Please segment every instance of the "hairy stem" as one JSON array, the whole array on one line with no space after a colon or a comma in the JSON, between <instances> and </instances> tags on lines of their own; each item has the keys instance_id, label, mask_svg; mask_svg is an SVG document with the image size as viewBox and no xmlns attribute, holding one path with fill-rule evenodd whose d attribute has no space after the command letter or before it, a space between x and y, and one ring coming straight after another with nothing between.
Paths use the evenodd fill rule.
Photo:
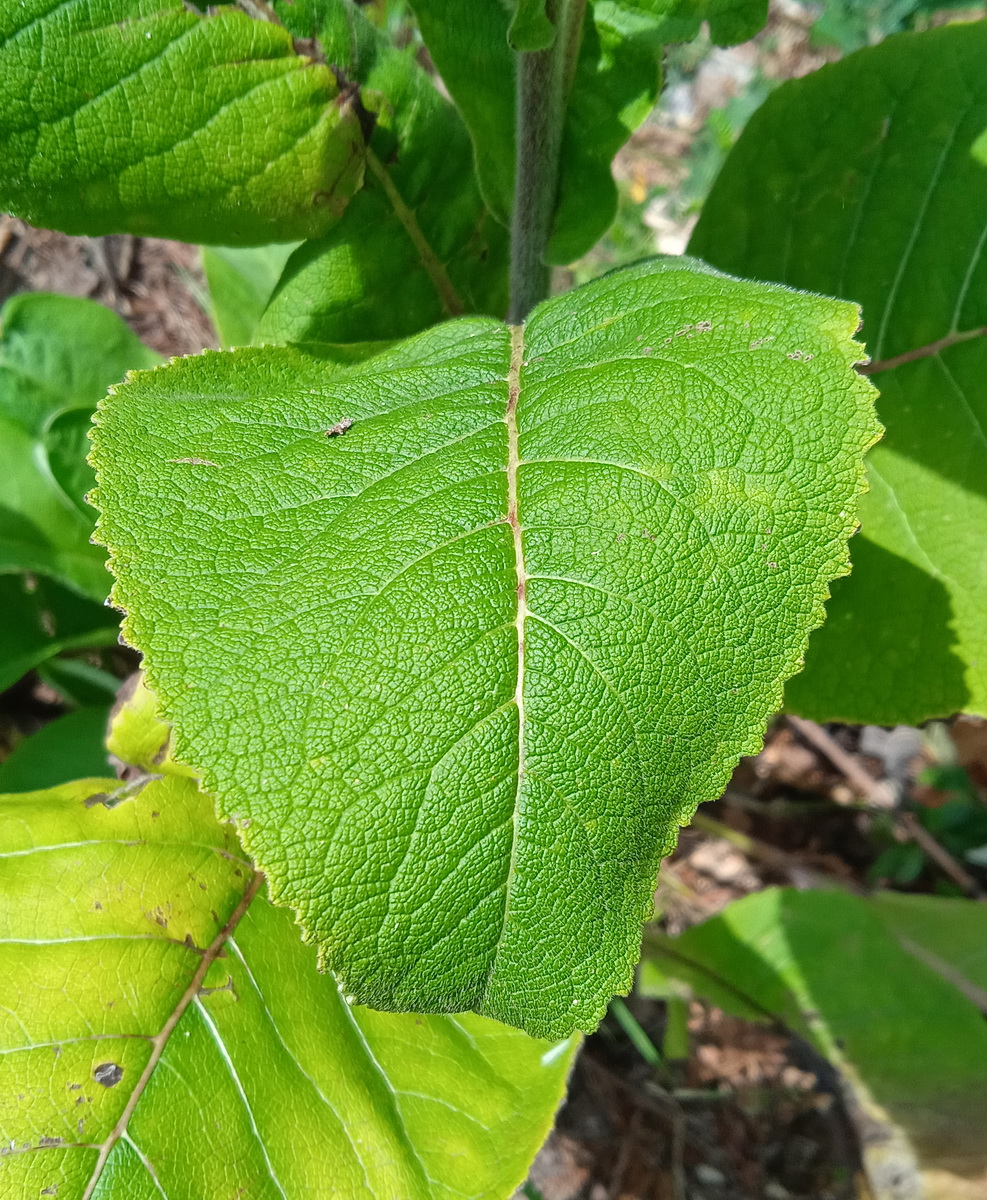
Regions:
<instances>
[{"instance_id":1,"label":"hairy stem","mask_svg":"<svg viewBox=\"0 0 987 1200\"><path fill-rule=\"evenodd\" d=\"M565 111L579 50L586 0L548 0L548 14L557 31L553 45L544 51L518 53L516 74L515 181L511 236L511 296L508 320L512 325L521 323L533 306L548 295L550 272L545 256L558 189L559 162Z\"/></svg>"}]
</instances>

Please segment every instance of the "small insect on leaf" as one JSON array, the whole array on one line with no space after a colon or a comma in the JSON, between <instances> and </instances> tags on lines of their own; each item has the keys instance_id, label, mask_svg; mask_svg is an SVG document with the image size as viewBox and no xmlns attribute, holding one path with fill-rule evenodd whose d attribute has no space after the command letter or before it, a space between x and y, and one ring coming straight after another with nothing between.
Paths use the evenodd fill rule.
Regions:
<instances>
[{"instance_id":1,"label":"small insect on leaf","mask_svg":"<svg viewBox=\"0 0 987 1200\"><path fill-rule=\"evenodd\" d=\"M341 436L353 425L352 419L344 418L332 427L324 431L325 435L330 438Z\"/></svg>"}]
</instances>

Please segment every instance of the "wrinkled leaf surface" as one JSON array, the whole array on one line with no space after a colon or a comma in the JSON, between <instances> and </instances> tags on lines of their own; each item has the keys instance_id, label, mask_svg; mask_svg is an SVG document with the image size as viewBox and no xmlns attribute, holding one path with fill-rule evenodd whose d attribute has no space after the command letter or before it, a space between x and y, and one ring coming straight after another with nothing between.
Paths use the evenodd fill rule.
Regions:
<instances>
[{"instance_id":1,"label":"wrinkled leaf surface","mask_svg":"<svg viewBox=\"0 0 987 1200\"><path fill-rule=\"evenodd\" d=\"M0 182L0 204L35 224L87 235L126 232L224 244L250 245L321 235L331 227L362 180L364 144L358 114L340 93L329 66L297 53L288 31L224 5L205 16L176 0L5 0L0 5L0 149L5 167Z\"/></svg>"},{"instance_id":2,"label":"wrinkled leaf surface","mask_svg":"<svg viewBox=\"0 0 987 1200\"><path fill-rule=\"evenodd\" d=\"M480 318L447 323L359 365L336 368L316 351L271 348L183 360L117 389L102 408L96 440L102 537L112 549L116 602L127 609L126 634L145 654L153 684L177 727L179 757L203 773L226 815L245 819L244 841L354 996L381 1009L477 1010L549 1037L596 1025L611 995L628 984L660 859L698 803L717 794L739 754L753 751L820 615L828 581L844 569L864 449L876 437L868 384L854 373L853 306L726 278L688 260L655 260L539 306L522 331Z\"/></svg>"},{"instance_id":3,"label":"wrinkled leaf surface","mask_svg":"<svg viewBox=\"0 0 987 1200\"><path fill-rule=\"evenodd\" d=\"M863 332L881 395L879 412L888 434L868 458L870 490L860 504L863 535L853 543L853 575L835 585L826 625L811 640L806 669L787 689L789 707L820 720L911 724L960 710L987 713L987 559L983 551L987 514L987 260L987 156L978 151L987 123L987 23L977 22L898 36L778 89L749 123L708 199L689 248L726 270L853 299L863 306Z\"/></svg>"}]
</instances>

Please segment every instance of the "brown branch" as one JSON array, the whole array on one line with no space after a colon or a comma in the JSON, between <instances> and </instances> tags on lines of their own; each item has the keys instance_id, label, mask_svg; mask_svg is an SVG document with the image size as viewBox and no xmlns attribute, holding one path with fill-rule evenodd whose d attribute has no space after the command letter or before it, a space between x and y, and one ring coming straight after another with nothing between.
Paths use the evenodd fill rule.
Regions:
<instances>
[{"instance_id":1,"label":"brown branch","mask_svg":"<svg viewBox=\"0 0 987 1200\"><path fill-rule=\"evenodd\" d=\"M125 1133L129 1121L163 1053L169 1039L189 1005L196 996L203 979L260 889L264 881L263 875L255 871L243 895L224 926L217 934L203 956L190 982L158 1034L151 1039L153 1048L149 1059L118 1121L102 1145L98 1159L81 1200L90 1200L112 1149Z\"/></svg>"},{"instance_id":2,"label":"brown branch","mask_svg":"<svg viewBox=\"0 0 987 1200\"><path fill-rule=\"evenodd\" d=\"M873 807L889 812L895 824L904 836L920 847L927 856L969 896L979 899L985 898L984 889L959 861L924 828L912 813L896 811L896 797L887 783L873 779L863 767L837 743L827 731L815 723L789 714L787 719L792 728L830 761L844 776L860 797Z\"/></svg>"},{"instance_id":3,"label":"brown branch","mask_svg":"<svg viewBox=\"0 0 987 1200\"><path fill-rule=\"evenodd\" d=\"M869 376L923 358L933 356L954 345L983 336L987 336L987 325L976 329L950 333L935 341L890 358L857 365L857 371L861 374Z\"/></svg>"},{"instance_id":4,"label":"brown branch","mask_svg":"<svg viewBox=\"0 0 987 1200\"><path fill-rule=\"evenodd\" d=\"M886 782L874 779L853 756L846 752L824 728L814 722L789 714L786 719L793 730L841 772L857 794L873 807L885 810L895 808L897 797L892 789Z\"/></svg>"}]
</instances>

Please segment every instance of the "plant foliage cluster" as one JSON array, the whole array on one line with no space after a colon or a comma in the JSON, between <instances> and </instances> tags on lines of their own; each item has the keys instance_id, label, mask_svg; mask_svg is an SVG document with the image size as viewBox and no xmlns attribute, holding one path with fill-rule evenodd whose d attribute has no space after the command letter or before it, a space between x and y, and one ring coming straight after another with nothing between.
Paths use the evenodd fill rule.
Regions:
<instances>
[{"instance_id":1,"label":"plant foliage cluster","mask_svg":"<svg viewBox=\"0 0 987 1200\"><path fill-rule=\"evenodd\" d=\"M764 0L420 0L410 5L441 92L416 45L398 46L380 9L343 0L276 0L197 11L177 0L0 0L0 207L71 233L134 232L201 242L221 350L164 364L112 314L90 302L37 294L6 302L0 336L0 685L36 668L84 706L0 767L0 951L7 991L0 1013L0 1191L12 1197L509 1197L546 1133L579 1039L633 981L659 863L698 804L714 798L780 706L817 719L892 724L987 709L986 429L987 425L987 22L898 35L777 90L751 120L715 184L685 258L649 259L550 298L550 268L584 255L614 220L613 156L657 100L663 49L707 27L720 45L749 39L767 19ZM835 1064L857 1104L944 1199L987 1173L984 1148L983 908L963 899L780 891L752 897L676 940L646 933L641 989L672 997L686 988L753 1019L781 1017ZM108 566L125 639L143 655L144 677L117 700L102 751L108 679L70 654L117 640ZM893 1194L886 1154L865 1161L876 1196Z\"/></svg>"}]
</instances>

